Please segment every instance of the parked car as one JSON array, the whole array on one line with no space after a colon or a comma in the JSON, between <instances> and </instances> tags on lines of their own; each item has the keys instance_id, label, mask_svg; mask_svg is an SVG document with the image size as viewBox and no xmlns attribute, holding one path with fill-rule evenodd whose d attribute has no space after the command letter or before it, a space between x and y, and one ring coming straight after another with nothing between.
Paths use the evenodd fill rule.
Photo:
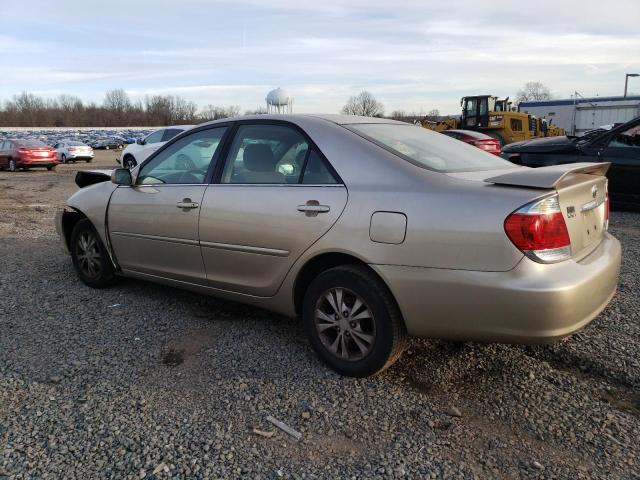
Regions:
<instances>
[{"instance_id":1,"label":"parked car","mask_svg":"<svg viewBox=\"0 0 640 480\"><path fill-rule=\"evenodd\" d=\"M321 358L341 375L371 376L392 364L403 350L407 336L526 343L551 342L586 326L608 304L616 289L621 254L620 243L607 232L606 164L580 164L533 169L516 166L503 159L424 128L385 119L348 116L266 115L211 121L173 139L132 170L78 172L76 182L81 188L56 215L56 226L80 279L90 287L105 288L121 275L189 289L263 307L292 317L300 315L310 342Z\"/></svg>"},{"instance_id":2,"label":"parked car","mask_svg":"<svg viewBox=\"0 0 640 480\"><path fill-rule=\"evenodd\" d=\"M612 162L608 173L609 183L608 187L613 207L640 208L640 117L611 129L600 129L594 130L580 137L566 136L545 138L510 144L504 147L502 155L514 163L531 167L537 167L578 162Z\"/></svg>"},{"instance_id":3,"label":"parked car","mask_svg":"<svg viewBox=\"0 0 640 480\"><path fill-rule=\"evenodd\" d=\"M144 137L139 139L134 143L129 144L123 151L119 158L115 159L126 168L133 168L171 139L177 135L193 127L193 125L180 125L163 128L155 131Z\"/></svg>"},{"instance_id":4,"label":"parked car","mask_svg":"<svg viewBox=\"0 0 640 480\"><path fill-rule=\"evenodd\" d=\"M49 146L39 140L29 139L8 139L0 141L0 168L9 170L13 172L20 168L27 170L31 168L36 168L43 167L49 170L53 170L58 163L56 150Z\"/></svg>"},{"instance_id":5,"label":"parked car","mask_svg":"<svg viewBox=\"0 0 640 480\"><path fill-rule=\"evenodd\" d=\"M89 146L81 142L70 140L64 140L59 143L55 144L54 147L57 151L57 157L62 163L66 163L69 161L75 162L79 160L82 160L88 163L91 162L94 157L93 149Z\"/></svg>"},{"instance_id":6,"label":"parked car","mask_svg":"<svg viewBox=\"0 0 640 480\"><path fill-rule=\"evenodd\" d=\"M100 138L95 140L90 143L90 146L94 149L103 149L107 150L112 149L119 149L123 148L124 142L116 138L109 137L107 138Z\"/></svg>"},{"instance_id":7,"label":"parked car","mask_svg":"<svg viewBox=\"0 0 640 480\"><path fill-rule=\"evenodd\" d=\"M445 135L470 144L487 152L496 155L500 155L501 151L501 145L499 140L480 132L465 130L451 129L453 130L445 130L440 133Z\"/></svg>"}]
</instances>

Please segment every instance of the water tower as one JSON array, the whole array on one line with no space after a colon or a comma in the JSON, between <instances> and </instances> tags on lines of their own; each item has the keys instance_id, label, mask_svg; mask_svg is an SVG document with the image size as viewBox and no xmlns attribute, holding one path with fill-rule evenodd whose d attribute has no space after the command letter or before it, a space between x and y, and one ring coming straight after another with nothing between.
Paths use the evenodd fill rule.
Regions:
<instances>
[{"instance_id":1,"label":"water tower","mask_svg":"<svg viewBox=\"0 0 640 480\"><path fill-rule=\"evenodd\" d=\"M285 90L281 88L277 88L269 92L266 97L267 109L268 113L292 113L293 97Z\"/></svg>"}]
</instances>

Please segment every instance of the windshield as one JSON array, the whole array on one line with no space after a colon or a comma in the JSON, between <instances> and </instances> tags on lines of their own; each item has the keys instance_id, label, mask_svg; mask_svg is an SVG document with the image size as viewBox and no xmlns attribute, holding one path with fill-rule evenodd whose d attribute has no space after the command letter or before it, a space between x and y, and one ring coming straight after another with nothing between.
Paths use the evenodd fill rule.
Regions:
<instances>
[{"instance_id":1,"label":"windshield","mask_svg":"<svg viewBox=\"0 0 640 480\"><path fill-rule=\"evenodd\" d=\"M353 124L346 127L383 148L420 167L440 172L453 172L491 170L515 168L514 164L460 141L418 126L394 124Z\"/></svg>"}]
</instances>

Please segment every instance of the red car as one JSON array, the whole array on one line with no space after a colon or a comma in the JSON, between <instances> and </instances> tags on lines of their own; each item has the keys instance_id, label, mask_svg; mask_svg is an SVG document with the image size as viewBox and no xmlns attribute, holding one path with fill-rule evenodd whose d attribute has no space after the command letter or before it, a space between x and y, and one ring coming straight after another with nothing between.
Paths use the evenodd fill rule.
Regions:
<instances>
[{"instance_id":1,"label":"red car","mask_svg":"<svg viewBox=\"0 0 640 480\"><path fill-rule=\"evenodd\" d=\"M457 130L447 130L440 132L443 134L470 144L485 151L499 156L501 152L501 146L499 140L479 132L468 130Z\"/></svg>"},{"instance_id":2,"label":"red car","mask_svg":"<svg viewBox=\"0 0 640 480\"><path fill-rule=\"evenodd\" d=\"M8 169L13 172L20 168L27 170L32 168L44 167L51 171L59 163L56 150L42 142L38 140L26 139L9 139L7 140L0 140L0 169Z\"/></svg>"}]
</instances>

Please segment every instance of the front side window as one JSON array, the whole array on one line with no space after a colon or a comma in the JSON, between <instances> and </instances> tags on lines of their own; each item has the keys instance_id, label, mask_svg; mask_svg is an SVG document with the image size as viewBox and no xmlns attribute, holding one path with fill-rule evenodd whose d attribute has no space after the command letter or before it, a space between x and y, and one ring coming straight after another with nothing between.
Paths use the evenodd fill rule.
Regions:
<instances>
[{"instance_id":1,"label":"front side window","mask_svg":"<svg viewBox=\"0 0 640 480\"><path fill-rule=\"evenodd\" d=\"M351 130L396 155L420 167L441 172L453 172L516 168L515 165L492 154L487 153L473 146L418 126L395 124L354 124L346 126Z\"/></svg>"},{"instance_id":2,"label":"front side window","mask_svg":"<svg viewBox=\"0 0 640 480\"><path fill-rule=\"evenodd\" d=\"M204 183L207 172L212 162L215 158L223 136L227 127L219 127L195 132L180 139L163 150L142 166L136 183L146 185L151 184L200 184Z\"/></svg>"},{"instance_id":3,"label":"front side window","mask_svg":"<svg viewBox=\"0 0 640 480\"><path fill-rule=\"evenodd\" d=\"M633 148L640 149L640 124L616 135L612 139L609 145L611 147Z\"/></svg>"},{"instance_id":4,"label":"front side window","mask_svg":"<svg viewBox=\"0 0 640 480\"><path fill-rule=\"evenodd\" d=\"M160 130L155 132L154 132L149 135L145 138L145 143L148 144L157 143L162 141L163 133L164 135L164 130Z\"/></svg>"},{"instance_id":5,"label":"front side window","mask_svg":"<svg viewBox=\"0 0 640 480\"><path fill-rule=\"evenodd\" d=\"M239 127L228 155L222 176L221 183L234 184L275 184L298 183L301 172L301 168L306 157L309 146L303 135L291 127L279 125L259 124L261 125L243 125Z\"/></svg>"}]
</instances>

